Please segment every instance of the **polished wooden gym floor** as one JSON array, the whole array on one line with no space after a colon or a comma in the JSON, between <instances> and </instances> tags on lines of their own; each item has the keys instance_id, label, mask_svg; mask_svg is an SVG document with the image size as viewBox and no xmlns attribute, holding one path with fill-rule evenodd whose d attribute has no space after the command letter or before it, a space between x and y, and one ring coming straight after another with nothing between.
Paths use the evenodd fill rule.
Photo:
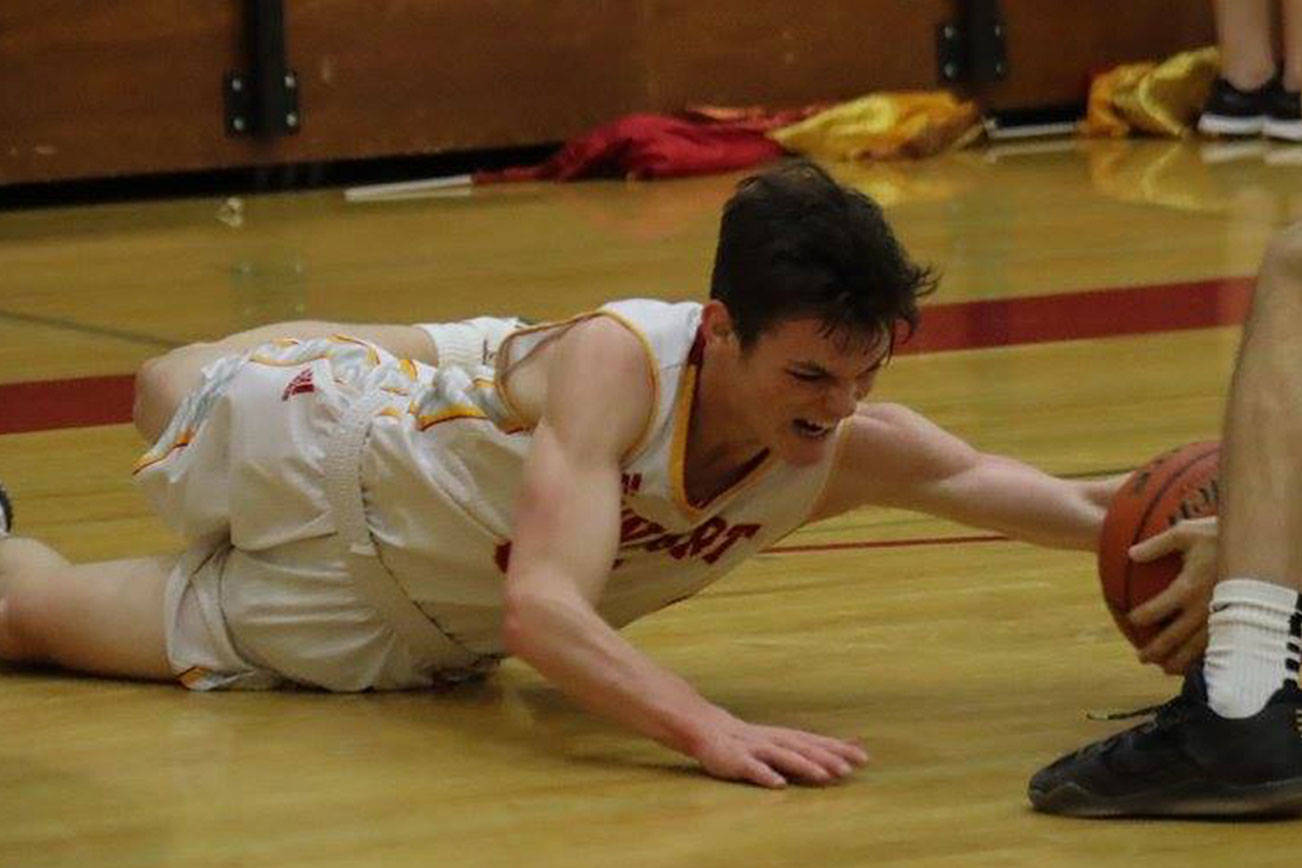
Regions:
<instances>
[{"instance_id":1,"label":"polished wooden gym floor","mask_svg":"<svg viewBox=\"0 0 1302 868\"><path fill-rule=\"evenodd\" d=\"M1025 780L1045 762L1124 725L1086 720L1085 710L1134 708L1167 699L1179 683L1138 665L1101 605L1091 554L1045 550L906 513L870 509L801 531L698 597L631 626L629 638L722 705L749 719L862 738L874 761L843 786L769 791L708 779L686 759L585 715L525 666L510 662L490 683L445 692L338 696L310 692L198 695L176 687L0 668L0 865L499 865L568 866L1296 864L1302 822L1089 822L1035 815L1026 804ZM0 212L0 431L0 476L16 498L20 529L83 561L165 552L177 544L132 487L128 471L141 446L128 424L89 425L89 407L151 353L272 321L296 318L412 322L498 312L553 318L616 297L701 298L705 293L719 208L739 175L666 182L507 186L352 204L338 190ZM1066 141L980 148L924 162L833 168L837 175L878 197L910 251L945 274L914 352L898 356L879 381L879 398L906 402L986 450L1014 455L1060 475L1120 473L1173 444L1217 436L1247 282L1273 229L1302 214L1300 152L1280 147Z\"/></svg>"}]
</instances>

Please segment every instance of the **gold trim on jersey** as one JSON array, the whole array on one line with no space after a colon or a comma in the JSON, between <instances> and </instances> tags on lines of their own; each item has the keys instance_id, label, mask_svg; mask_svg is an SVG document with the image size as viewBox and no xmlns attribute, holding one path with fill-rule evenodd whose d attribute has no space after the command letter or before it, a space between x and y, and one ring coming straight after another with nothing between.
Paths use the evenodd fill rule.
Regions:
<instances>
[{"instance_id":1,"label":"gold trim on jersey","mask_svg":"<svg viewBox=\"0 0 1302 868\"><path fill-rule=\"evenodd\" d=\"M265 366L283 368L310 364L316 361L331 358L328 351L321 354L304 358L278 359L258 354L251 355L247 361Z\"/></svg>"},{"instance_id":2,"label":"gold trim on jersey","mask_svg":"<svg viewBox=\"0 0 1302 868\"><path fill-rule=\"evenodd\" d=\"M289 367L309 364L316 361L330 358L332 354L330 350L326 350L310 357L299 357L287 359L278 359L258 353L250 354L249 361L272 367ZM380 363L380 356L375 346L369 342L341 334L334 334L321 339L340 344L348 344L364 347L367 352L367 362L373 367ZM300 346L304 342L294 338L280 338L266 343L284 349Z\"/></svg>"},{"instance_id":3,"label":"gold trim on jersey","mask_svg":"<svg viewBox=\"0 0 1302 868\"><path fill-rule=\"evenodd\" d=\"M478 408L471 405L456 404L432 414L416 416L417 425L419 430L423 431L437 424L458 419L470 419L489 420L488 415Z\"/></svg>"},{"instance_id":4,"label":"gold trim on jersey","mask_svg":"<svg viewBox=\"0 0 1302 868\"><path fill-rule=\"evenodd\" d=\"M676 415L674 433L670 453L669 477L676 506L694 520L704 515L711 506L730 500L763 477L776 460L768 449L751 461L751 465L740 479L699 505L692 503L686 489L686 448L690 432L690 423L699 381L699 371L703 359L697 355L702 351L694 344L687 363L684 368L674 411Z\"/></svg>"},{"instance_id":5,"label":"gold trim on jersey","mask_svg":"<svg viewBox=\"0 0 1302 868\"><path fill-rule=\"evenodd\" d=\"M601 309L595 314L609 317L622 325L636 336L640 342L647 359L652 399L650 410L641 430L630 446L621 457L622 462L630 461L643 449L657 419L660 403L660 382L658 361L649 339L635 324L617 312Z\"/></svg>"},{"instance_id":6,"label":"gold trim on jersey","mask_svg":"<svg viewBox=\"0 0 1302 868\"><path fill-rule=\"evenodd\" d=\"M165 459L174 452L189 445L195 434L195 428L186 428L180 434L166 449L160 450L156 447L151 449L142 455L136 462L131 472L133 476L148 467Z\"/></svg>"},{"instance_id":7,"label":"gold trim on jersey","mask_svg":"<svg viewBox=\"0 0 1302 868\"><path fill-rule=\"evenodd\" d=\"M373 366L380 364L380 355L375 345L368 341L343 334L337 333L329 336L329 340L341 343L355 344L364 347L367 351L368 362Z\"/></svg>"}]
</instances>

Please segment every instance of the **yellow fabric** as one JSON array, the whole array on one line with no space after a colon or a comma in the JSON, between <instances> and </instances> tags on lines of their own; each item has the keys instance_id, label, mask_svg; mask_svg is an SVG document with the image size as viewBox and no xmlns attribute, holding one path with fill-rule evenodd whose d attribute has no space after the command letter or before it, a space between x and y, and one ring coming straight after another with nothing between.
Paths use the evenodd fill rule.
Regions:
<instances>
[{"instance_id":1,"label":"yellow fabric","mask_svg":"<svg viewBox=\"0 0 1302 868\"><path fill-rule=\"evenodd\" d=\"M795 124L772 131L768 135L789 151L825 160L848 161L902 157L921 157L964 146L979 136L982 130L976 103L960 101L947 92L898 92L874 94L838 105Z\"/></svg>"},{"instance_id":2,"label":"yellow fabric","mask_svg":"<svg viewBox=\"0 0 1302 868\"><path fill-rule=\"evenodd\" d=\"M1095 77L1091 84L1088 100L1086 118L1079 127L1083 135L1120 138L1128 135L1131 128L1118 109L1113 106L1114 94L1134 91L1141 79L1156 67L1155 63L1147 62L1119 66Z\"/></svg>"},{"instance_id":3,"label":"yellow fabric","mask_svg":"<svg viewBox=\"0 0 1302 868\"><path fill-rule=\"evenodd\" d=\"M1189 136L1219 69L1219 52L1214 46L1177 54L1161 63L1139 63L1120 66L1096 77L1091 85L1086 119L1080 126L1081 134L1093 136L1120 137L1135 131L1176 138Z\"/></svg>"},{"instance_id":4,"label":"yellow fabric","mask_svg":"<svg viewBox=\"0 0 1302 868\"><path fill-rule=\"evenodd\" d=\"M1137 141L1095 139L1079 143L1086 159L1090 180L1099 193L1121 201L1156 205L1188 212L1203 213L1223 212L1228 206L1230 198L1225 188L1217 183L1203 156L1203 150L1194 142L1152 139Z\"/></svg>"}]
</instances>

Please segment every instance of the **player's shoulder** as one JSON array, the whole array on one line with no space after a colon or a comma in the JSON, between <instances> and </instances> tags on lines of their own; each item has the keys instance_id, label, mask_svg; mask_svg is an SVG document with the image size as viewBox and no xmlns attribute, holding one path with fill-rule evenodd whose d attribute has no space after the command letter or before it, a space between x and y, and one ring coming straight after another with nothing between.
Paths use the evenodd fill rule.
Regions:
<instances>
[{"instance_id":1,"label":"player's shoulder","mask_svg":"<svg viewBox=\"0 0 1302 868\"><path fill-rule=\"evenodd\" d=\"M578 434L584 442L595 448L598 441L614 444L618 453L625 453L640 443L655 412L656 398L650 358L642 342L618 321L597 315L575 324L559 337L548 373L546 414L554 427Z\"/></svg>"},{"instance_id":2,"label":"player's shoulder","mask_svg":"<svg viewBox=\"0 0 1302 868\"><path fill-rule=\"evenodd\" d=\"M848 446L879 446L893 443L901 446L920 436L924 436L927 429L926 420L922 415L902 404L885 402L868 402L859 404L853 416L846 421L847 429L845 435Z\"/></svg>"},{"instance_id":3,"label":"player's shoulder","mask_svg":"<svg viewBox=\"0 0 1302 868\"><path fill-rule=\"evenodd\" d=\"M953 447L958 441L920 413L902 404L883 402L861 403L855 413L845 424L846 428L838 452L838 463L842 469L870 470L884 478L907 478L915 474L931 475L938 463L951 464Z\"/></svg>"},{"instance_id":4,"label":"player's shoulder","mask_svg":"<svg viewBox=\"0 0 1302 868\"><path fill-rule=\"evenodd\" d=\"M644 373L653 363L640 337L624 323L611 317L597 315L589 317L569 327L559 339L556 356L558 366L564 375L576 376L591 384L620 381L625 378Z\"/></svg>"}]
</instances>

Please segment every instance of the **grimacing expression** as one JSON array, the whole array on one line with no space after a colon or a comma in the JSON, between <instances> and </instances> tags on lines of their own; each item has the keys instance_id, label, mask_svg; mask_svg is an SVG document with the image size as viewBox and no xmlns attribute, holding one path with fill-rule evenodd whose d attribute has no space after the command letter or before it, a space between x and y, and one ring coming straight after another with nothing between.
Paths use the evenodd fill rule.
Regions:
<instances>
[{"instance_id":1,"label":"grimacing expression","mask_svg":"<svg viewBox=\"0 0 1302 868\"><path fill-rule=\"evenodd\" d=\"M889 340L867 340L835 332L829 335L821 319L805 316L782 321L763 331L739 357L739 375L750 394L747 403L750 427L777 457L797 465L817 463L832 441L837 426L854 413L858 402L868 394L889 353Z\"/></svg>"}]
</instances>

